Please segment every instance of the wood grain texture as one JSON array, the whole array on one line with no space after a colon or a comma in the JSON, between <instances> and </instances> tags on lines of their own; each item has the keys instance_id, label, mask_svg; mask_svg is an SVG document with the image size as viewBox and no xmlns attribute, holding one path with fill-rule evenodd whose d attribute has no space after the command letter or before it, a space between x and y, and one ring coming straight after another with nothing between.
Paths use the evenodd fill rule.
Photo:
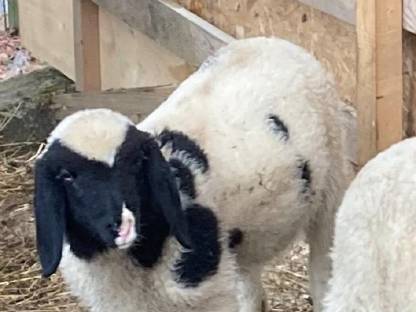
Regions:
<instances>
[{"instance_id":1,"label":"wood grain texture","mask_svg":"<svg viewBox=\"0 0 416 312\"><path fill-rule=\"evenodd\" d=\"M357 47L358 51L357 58L357 97L356 101L358 117L358 158L359 166L363 166L367 161L376 155L377 151L377 140L376 117L377 113L376 92L376 22L376 0L359 0L357 5Z\"/></svg>"},{"instance_id":2,"label":"wood grain texture","mask_svg":"<svg viewBox=\"0 0 416 312\"><path fill-rule=\"evenodd\" d=\"M137 123L142 120L162 103L174 90L174 86L162 86L160 87L152 87L114 90L99 92L86 92L67 94L62 94L56 95L53 99L54 107L56 110L56 118L60 120L69 115L79 110L89 108L107 108L121 113L130 118L133 122Z\"/></svg>"},{"instance_id":3,"label":"wood grain texture","mask_svg":"<svg viewBox=\"0 0 416 312\"><path fill-rule=\"evenodd\" d=\"M402 25L402 2L395 0L387 0L383 1L377 1L376 6L376 76L377 92L376 96L377 106L377 150L382 151L403 138L403 48Z\"/></svg>"},{"instance_id":4,"label":"wood grain texture","mask_svg":"<svg viewBox=\"0 0 416 312\"><path fill-rule=\"evenodd\" d=\"M46 61L52 66L58 69L71 79L75 79L74 35L73 12L73 0L18 0L20 18L19 18L21 39L24 47L31 51L33 55L41 60Z\"/></svg>"},{"instance_id":5,"label":"wood grain texture","mask_svg":"<svg viewBox=\"0 0 416 312\"><path fill-rule=\"evenodd\" d=\"M403 92L403 66L402 17L401 1L391 0L380 1L376 0L359 0L357 4L357 30L358 52L357 93L357 102L359 133L359 164L363 165L381 151L402 139L404 135Z\"/></svg>"},{"instance_id":6,"label":"wood grain texture","mask_svg":"<svg viewBox=\"0 0 416 312\"><path fill-rule=\"evenodd\" d=\"M304 48L316 56L321 63L334 74L342 97L348 102L355 103L356 75L356 40L355 27L309 6L293 0L231 0L227 1L219 0L176 0L177 2L222 30L237 38L244 38L256 36L275 36L292 42Z\"/></svg>"},{"instance_id":7,"label":"wood grain texture","mask_svg":"<svg viewBox=\"0 0 416 312\"><path fill-rule=\"evenodd\" d=\"M101 90L100 52L99 14L99 9L97 5L90 0L74 0L73 4L74 12L74 41L75 63L75 79L77 90L84 91L88 91Z\"/></svg>"},{"instance_id":8,"label":"wood grain texture","mask_svg":"<svg viewBox=\"0 0 416 312\"><path fill-rule=\"evenodd\" d=\"M165 0L121 0L117 1L109 0L92 0L97 4L135 29L140 31L158 43L186 61L191 65L196 66L200 64L211 54L226 43L234 40L230 36L217 29L205 21L171 1Z\"/></svg>"}]
</instances>

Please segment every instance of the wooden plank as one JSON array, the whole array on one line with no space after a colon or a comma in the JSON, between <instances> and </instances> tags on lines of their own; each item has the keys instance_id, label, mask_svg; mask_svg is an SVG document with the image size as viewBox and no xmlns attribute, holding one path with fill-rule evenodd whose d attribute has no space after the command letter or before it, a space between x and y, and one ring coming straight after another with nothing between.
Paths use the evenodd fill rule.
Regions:
<instances>
[{"instance_id":1,"label":"wooden plank","mask_svg":"<svg viewBox=\"0 0 416 312\"><path fill-rule=\"evenodd\" d=\"M410 134L415 135L416 135L416 36L411 35L412 37L412 42L410 46L410 48L412 52L411 66L412 70L410 77L411 77L411 84L410 88L411 96L410 94L411 104L411 110L414 114L413 119L413 125L414 129L413 133Z\"/></svg>"},{"instance_id":2,"label":"wooden plank","mask_svg":"<svg viewBox=\"0 0 416 312\"><path fill-rule=\"evenodd\" d=\"M129 89L115 90L99 92L85 92L69 94L64 94L56 95L53 100L55 109L57 109L56 114L58 121L69 115L79 110L89 108L108 108L121 113L129 117L133 122L138 123L160 105L172 93L175 88L172 86L162 86L160 87L149 87Z\"/></svg>"},{"instance_id":3,"label":"wooden plank","mask_svg":"<svg viewBox=\"0 0 416 312\"><path fill-rule=\"evenodd\" d=\"M356 105L358 116L358 161L360 167L377 154L376 112L376 19L376 0L358 0L357 7L357 93Z\"/></svg>"},{"instance_id":4,"label":"wooden plank","mask_svg":"<svg viewBox=\"0 0 416 312\"><path fill-rule=\"evenodd\" d=\"M99 21L99 9L97 5L90 0L74 0L74 40L75 62L75 78L77 90L84 91L88 91L101 90L100 52Z\"/></svg>"},{"instance_id":5,"label":"wooden plank","mask_svg":"<svg viewBox=\"0 0 416 312\"><path fill-rule=\"evenodd\" d=\"M413 128L410 134L414 136L415 134L416 136L416 35L413 39L412 45L411 46L413 59L412 60L412 65L411 63L412 71L410 77L411 77L410 94L410 105L411 115L410 119L413 123L412 128Z\"/></svg>"},{"instance_id":6,"label":"wooden plank","mask_svg":"<svg viewBox=\"0 0 416 312\"><path fill-rule=\"evenodd\" d=\"M381 1L375 0L358 0L357 7L357 32L358 54L357 83L357 101L359 136L359 152L358 159L360 165L364 165L367 161L392 144L403 139L403 108L402 45L402 10L400 1L390 0Z\"/></svg>"},{"instance_id":7,"label":"wooden plank","mask_svg":"<svg viewBox=\"0 0 416 312\"><path fill-rule=\"evenodd\" d=\"M382 151L403 138L403 51L402 28L402 1L392 0L376 1L376 30L376 54L377 92L376 96L377 104L377 147L378 151Z\"/></svg>"},{"instance_id":8,"label":"wooden plank","mask_svg":"<svg viewBox=\"0 0 416 312\"><path fill-rule=\"evenodd\" d=\"M17 32L19 27L18 8L18 4L17 0L8 0L8 26L9 30L13 32Z\"/></svg>"},{"instance_id":9,"label":"wooden plank","mask_svg":"<svg viewBox=\"0 0 416 312\"><path fill-rule=\"evenodd\" d=\"M124 0L115 1L113 0L92 0L97 4L122 20L132 27L142 32L178 56L182 58L191 65L196 66L200 64L210 55L226 43L231 42L233 38L177 4L168 0L142 0L138 1Z\"/></svg>"},{"instance_id":10,"label":"wooden plank","mask_svg":"<svg viewBox=\"0 0 416 312\"><path fill-rule=\"evenodd\" d=\"M58 69L71 79L75 79L74 65L73 6L73 0L18 0L20 19L20 33L23 45L36 57L43 61L47 61L52 66Z\"/></svg>"},{"instance_id":11,"label":"wooden plank","mask_svg":"<svg viewBox=\"0 0 416 312\"><path fill-rule=\"evenodd\" d=\"M414 118L416 111L414 107L414 88L413 83L416 78L416 69L415 65L416 55L416 36L409 32L404 31L403 34L403 95L404 102L403 105L404 106L403 111L403 126L404 132L403 136L406 137L414 136Z\"/></svg>"},{"instance_id":12,"label":"wooden plank","mask_svg":"<svg viewBox=\"0 0 416 312\"><path fill-rule=\"evenodd\" d=\"M102 88L104 90L111 88L125 88L142 87L152 85L177 84L190 75L194 71L187 63L140 32L130 27L121 20L100 8L100 13L99 20L101 37L100 40L101 76Z\"/></svg>"}]
</instances>

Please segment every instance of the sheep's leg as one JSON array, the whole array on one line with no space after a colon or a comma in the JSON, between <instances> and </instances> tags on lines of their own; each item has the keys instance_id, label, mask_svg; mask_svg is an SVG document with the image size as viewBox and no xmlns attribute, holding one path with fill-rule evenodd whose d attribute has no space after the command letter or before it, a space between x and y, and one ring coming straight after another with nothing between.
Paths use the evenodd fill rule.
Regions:
<instances>
[{"instance_id":1,"label":"sheep's leg","mask_svg":"<svg viewBox=\"0 0 416 312\"><path fill-rule=\"evenodd\" d=\"M239 312L267 312L267 303L265 293L262 286L261 281L261 275L262 267L255 267L251 267L247 269L242 269L238 287L239 287L238 301L240 307Z\"/></svg>"}]
</instances>

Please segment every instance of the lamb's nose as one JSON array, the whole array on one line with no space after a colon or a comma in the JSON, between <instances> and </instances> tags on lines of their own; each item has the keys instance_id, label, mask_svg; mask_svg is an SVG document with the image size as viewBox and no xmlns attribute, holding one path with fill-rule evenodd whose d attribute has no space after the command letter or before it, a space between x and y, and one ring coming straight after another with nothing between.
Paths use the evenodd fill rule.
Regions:
<instances>
[{"instance_id":1,"label":"lamb's nose","mask_svg":"<svg viewBox=\"0 0 416 312\"><path fill-rule=\"evenodd\" d=\"M119 226L118 222L114 222L116 223L111 223L107 225L107 227L115 237L118 236L118 232Z\"/></svg>"}]
</instances>

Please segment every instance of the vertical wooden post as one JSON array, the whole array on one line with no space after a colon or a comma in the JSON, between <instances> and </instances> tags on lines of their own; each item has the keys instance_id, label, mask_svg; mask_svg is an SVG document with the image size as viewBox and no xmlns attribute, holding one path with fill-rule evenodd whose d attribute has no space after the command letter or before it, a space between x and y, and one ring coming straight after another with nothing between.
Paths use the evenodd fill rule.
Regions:
<instances>
[{"instance_id":1,"label":"vertical wooden post","mask_svg":"<svg viewBox=\"0 0 416 312\"><path fill-rule=\"evenodd\" d=\"M409 108L410 112L410 124L408 129L410 137L416 135L416 36L413 36L415 35L409 33L408 35L413 37L410 40L410 45L408 48L411 52L409 53L412 53L411 60L411 68L412 72L411 74L410 95L410 104Z\"/></svg>"},{"instance_id":2,"label":"vertical wooden post","mask_svg":"<svg viewBox=\"0 0 416 312\"><path fill-rule=\"evenodd\" d=\"M399 141L403 138L403 66L402 17L402 2L398 0L357 0L357 41L358 47L357 90L357 102L359 133L359 153L358 157L360 165L363 165L380 151Z\"/></svg>"},{"instance_id":3,"label":"vertical wooden post","mask_svg":"<svg viewBox=\"0 0 416 312\"><path fill-rule=\"evenodd\" d=\"M100 50L99 35L99 9L97 5L90 0L74 0L74 34L75 56L75 66L76 86L79 91L94 91L101 90Z\"/></svg>"},{"instance_id":4,"label":"vertical wooden post","mask_svg":"<svg viewBox=\"0 0 416 312\"><path fill-rule=\"evenodd\" d=\"M358 116L358 161L360 166L363 165L377 153L376 116L376 0L357 0L357 7L356 29L357 33L357 89L356 100Z\"/></svg>"},{"instance_id":5,"label":"vertical wooden post","mask_svg":"<svg viewBox=\"0 0 416 312\"><path fill-rule=\"evenodd\" d=\"M19 27L18 10L18 4L17 0L8 0L8 25L9 31L17 32Z\"/></svg>"}]
</instances>

